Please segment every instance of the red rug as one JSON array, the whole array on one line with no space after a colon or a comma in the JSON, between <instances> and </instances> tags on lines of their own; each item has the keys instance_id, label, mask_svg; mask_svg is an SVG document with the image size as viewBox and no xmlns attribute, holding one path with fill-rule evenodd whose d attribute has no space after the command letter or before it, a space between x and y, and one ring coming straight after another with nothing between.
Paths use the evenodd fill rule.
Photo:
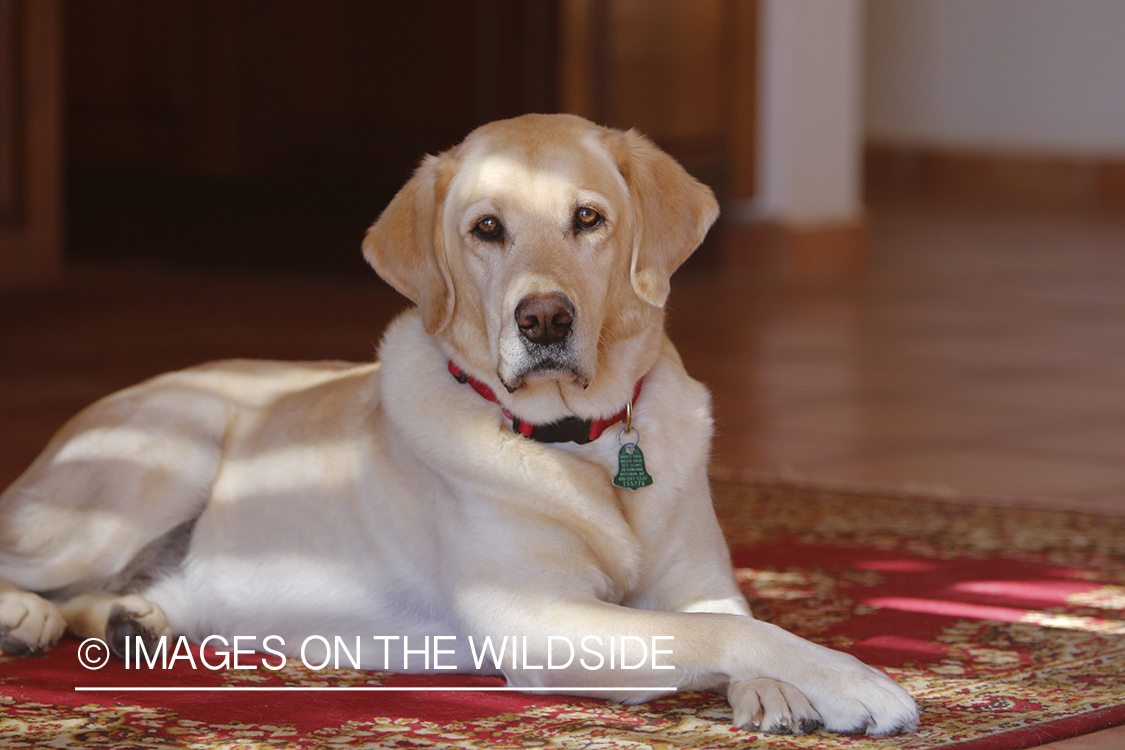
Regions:
<instances>
[{"instance_id":1,"label":"red rug","mask_svg":"<svg viewBox=\"0 0 1125 750\"><path fill-rule=\"evenodd\" d=\"M717 484L716 503L733 548L738 573L757 615L813 640L846 650L900 679L924 708L921 727L914 735L873 739L818 733L805 737L770 737L732 729L726 701L708 693L683 693L641 706L500 692L338 690L342 687L501 687L500 680L463 677L423 677L287 666L280 671L193 668L183 659L171 670L128 669L116 659L95 672L79 666L79 643L67 639L43 659L0 658L0 747L371 748L734 748L750 743L769 748L936 748L1015 750L1125 722L1125 520L1067 513L969 506L923 499L847 494L792 488ZM322 687L330 691L80 691L75 687Z\"/></svg>"}]
</instances>

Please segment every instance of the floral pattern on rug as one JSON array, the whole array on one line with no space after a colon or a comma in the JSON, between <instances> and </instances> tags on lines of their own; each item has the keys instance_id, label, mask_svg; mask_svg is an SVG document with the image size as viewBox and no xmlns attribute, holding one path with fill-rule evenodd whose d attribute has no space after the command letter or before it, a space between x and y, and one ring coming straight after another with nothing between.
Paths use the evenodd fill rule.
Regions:
<instances>
[{"instance_id":1,"label":"floral pattern on rug","mask_svg":"<svg viewBox=\"0 0 1125 750\"><path fill-rule=\"evenodd\" d=\"M818 642L850 652L898 678L923 706L923 723L917 733L884 739L815 733L805 737L765 736L734 729L726 700L707 692L683 692L636 707L548 695L440 692L128 692L77 692L73 687L156 684L185 686L418 687L502 686L502 680L476 677L430 677L352 670L312 670L290 664L280 670L129 672L117 661L94 673L78 667L76 642L67 640L44 658L23 660L0 655L0 746L7 748L408 748L731 748L749 745L770 748L1017 748L1125 721L1125 524L1119 519L1046 511L973 506L926 499L720 483L715 486L716 505L733 550L737 577L758 616Z\"/></svg>"}]
</instances>

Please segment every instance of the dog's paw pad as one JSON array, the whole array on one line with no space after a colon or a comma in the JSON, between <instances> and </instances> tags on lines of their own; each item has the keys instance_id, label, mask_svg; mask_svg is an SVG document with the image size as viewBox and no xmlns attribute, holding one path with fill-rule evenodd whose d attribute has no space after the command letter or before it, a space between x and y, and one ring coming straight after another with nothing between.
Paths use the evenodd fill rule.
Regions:
<instances>
[{"instance_id":1,"label":"dog's paw pad","mask_svg":"<svg viewBox=\"0 0 1125 750\"><path fill-rule=\"evenodd\" d=\"M136 596L130 596L123 599L111 607L105 630L105 639L113 653L123 660L126 656L127 645L129 638L139 638L147 652L153 652L160 638L171 634L164 612L156 605Z\"/></svg>"},{"instance_id":2,"label":"dog's paw pad","mask_svg":"<svg viewBox=\"0 0 1125 750\"><path fill-rule=\"evenodd\" d=\"M20 640L5 635L0 637L0 652L7 655L19 657L32 656L40 656L46 653L46 649L37 649Z\"/></svg>"}]
</instances>

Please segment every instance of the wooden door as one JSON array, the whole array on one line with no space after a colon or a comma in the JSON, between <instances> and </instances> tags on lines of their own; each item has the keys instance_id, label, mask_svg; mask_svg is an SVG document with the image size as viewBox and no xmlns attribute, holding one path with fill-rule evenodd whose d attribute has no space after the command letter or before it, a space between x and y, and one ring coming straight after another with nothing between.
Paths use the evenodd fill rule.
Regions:
<instances>
[{"instance_id":1,"label":"wooden door","mask_svg":"<svg viewBox=\"0 0 1125 750\"><path fill-rule=\"evenodd\" d=\"M636 127L680 160L695 175L712 186L723 200L740 200L754 196L757 0L563 0L560 16L560 99L564 109L614 127Z\"/></svg>"},{"instance_id":2,"label":"wooden door","mask_svg":"<svg viewBox=\"0 0 1125 750\"><path fill-rule=\"evenodd\" d=\"M37 284L57 278L62 268L63 221L62 216L62 49L60 0L0 0L0 289Z\"/></svg>"},{"instance_id":3,"label":"wooden door","mask_svg":"<svg viewBox=\"0 0 1125 750\"><path fill-rule=\"evenodd\" d=\"M370 275L358 249L363 233L397 191L423 155L447 149L484 121L553 108L555 0L408 0L67 0L67 113L69 257L81 262L137 261L255 270L328 271Z\"/></svg>"}]
</instances>

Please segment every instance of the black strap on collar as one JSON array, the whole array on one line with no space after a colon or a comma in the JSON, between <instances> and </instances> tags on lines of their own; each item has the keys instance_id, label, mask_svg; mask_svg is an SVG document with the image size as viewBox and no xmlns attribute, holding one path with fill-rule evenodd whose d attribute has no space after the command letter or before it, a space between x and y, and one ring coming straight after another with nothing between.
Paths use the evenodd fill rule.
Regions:
<instances>
[{"instance_id":1,"label":"black strap on collar","mask_svg":"<svg viewBox=\"0 0 1125 750\"><path fill-rule=\"evenodd\" d=\"M448 363L449 372L458 382L470 385L480 395L487 400L499 405L507 418L512 420L512 429L519 434L542 443L573 442L577 444L584 444L597 439L610 426L624 419L628 409L623 409L617 414L604 419L592 420L570 416L549 424L533 424L522 421L511 413L500 401L489 386L464 372L451 359ZM636 383L631 403L635 404L640 394L643 378Z\"/></svg>"}]
</instances>

